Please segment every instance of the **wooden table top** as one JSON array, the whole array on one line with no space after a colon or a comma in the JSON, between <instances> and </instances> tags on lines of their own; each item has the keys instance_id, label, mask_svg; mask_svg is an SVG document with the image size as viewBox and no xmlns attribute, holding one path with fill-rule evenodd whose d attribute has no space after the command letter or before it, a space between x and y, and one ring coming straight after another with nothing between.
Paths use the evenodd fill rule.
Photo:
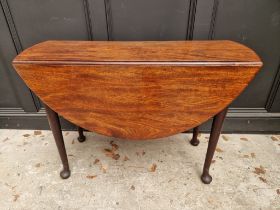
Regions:
<instances>
[{"instance_id":1,"label":"wooden table top","mask_svg":"<svg viewBox=\"0 0 280 210\"><path fill-rule=\"evenodd\" d=\"M244 89L254 77L261 67L262 62L255 52L243 45L230 41L166 41L124 42L116 41L112 42L102 41L48 41L36 45L24 51L14 59L13 64L19 74L31 90L35 92L41 100L59 114L70 121L84 128L104 135L130 139L151 139L169 136L192 128L206 121L230 104Z\"/></svg>"}]
</instances>

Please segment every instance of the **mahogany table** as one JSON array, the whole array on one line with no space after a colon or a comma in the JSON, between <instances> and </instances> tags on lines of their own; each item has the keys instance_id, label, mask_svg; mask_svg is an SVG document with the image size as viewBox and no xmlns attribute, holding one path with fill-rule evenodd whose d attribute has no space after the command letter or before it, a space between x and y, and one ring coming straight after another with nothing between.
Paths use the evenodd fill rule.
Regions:
<instances>
[{"instance_id":1,"label":"mahogany table","mask_svg":"<svg viewBox=\"0 0 280 210\"><path fill-rule=\"evenodd\" d=\"M59 114L68 120L79 126L79 139L82 143L85 139L82 128L105 135L132 140L154 139L173 135L194 128L191 144L196 146L199 142L197 138L199 125L214 116L206 157L201 178L204 183L209 183L213 180L209 173L209 169L219 137L228 106L244 89L257 73L262 65L260 58L250 49L243 45L230 41L163 41L132 42L74 41L48 41L36 45L24 51L14 59L13 64L18 73L29 87L44 102L50 126L52 130L63 165L63 169L60 174L62 178L70 177L70 172L58 115Z\"/></svg>"}]
</instances>

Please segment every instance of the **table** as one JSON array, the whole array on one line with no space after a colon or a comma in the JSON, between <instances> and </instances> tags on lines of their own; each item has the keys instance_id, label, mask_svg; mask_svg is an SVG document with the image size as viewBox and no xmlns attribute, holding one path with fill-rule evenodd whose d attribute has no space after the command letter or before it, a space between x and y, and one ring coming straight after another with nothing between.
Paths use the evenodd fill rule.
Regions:
<instances>
[{"instance_id":1,"label":"table","mask_svg":"<svg viewBox=\"0 0 280 210\"><path fill-rule=\"evenodd\" d=\"M49 123L53 133L63 165L63 169L60 174L63 179L71 176L59 120L58 114L73 123L79 126L79 141L84 141L83 129L96 132L104 135L133 140L155 139L170 136L194 128L191 144L198 145L198 126L212 117L214 117L207 151L201 179L205 183L209 184L212 180L209 170L227 110L229 105L246 87L262 66L262 62L255 52L243 45L230 41L89 41L45 41L25 50L14 59L13 65L18 73L32 91L44 102Z\"/></svg>"}]
</instances>

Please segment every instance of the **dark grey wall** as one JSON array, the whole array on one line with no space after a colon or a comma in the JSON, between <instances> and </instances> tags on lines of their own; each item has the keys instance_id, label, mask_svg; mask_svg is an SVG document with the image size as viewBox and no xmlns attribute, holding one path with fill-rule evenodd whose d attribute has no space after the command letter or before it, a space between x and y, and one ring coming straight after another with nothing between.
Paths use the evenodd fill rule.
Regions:
<instances>
[{"instance_id":1,"label":"dark grey wall","mask_svg":"<svg viewBox=\"0 0 280 210\"><path fill-rule=\"evenodd\" d=\"M0 0L0 124L0 128L26 128L41 129L48 128L44 110L38 98L28 89L17 75L11 65L12 59L23 50L39 42L52 39L59 40L177 40L229 39L243 43L256 51L264 62L264 67L247 89L232 104L225 126L226 132L280 132L280 55L280 0L143 0L24 0ZM64 128L74 128L71 124L64 122ZM209 130L209 122L204 125L204 130Z\"/></svg>"}]
</instances>

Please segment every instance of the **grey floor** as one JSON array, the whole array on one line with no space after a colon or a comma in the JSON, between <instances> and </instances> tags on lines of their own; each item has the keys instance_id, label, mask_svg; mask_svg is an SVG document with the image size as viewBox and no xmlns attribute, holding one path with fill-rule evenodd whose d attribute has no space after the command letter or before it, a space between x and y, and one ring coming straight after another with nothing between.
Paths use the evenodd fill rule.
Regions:
<instances>
[{"instance_id":1,"label":"grey floor","mask_svg":"<svg viewBox=\"0 0 280 210\"><path fill-rule=\"evenodd\" d=\"M150 210L189 209L280 209L280 135L222 135L217 148L211 170L213 181L209 186L201 183L200 176L208 139L208 135L200 135L201 145L194 147L189 144L190 134L180 134L162 139L150 141L127 141L106 137L92 133L86 133L87 139L85 143L80 143L76 140L77 132L64 132L65 139L72 175L68 180L61 180L59 176L61 165L52 135L50 131L15 130L0 130L0 209L24 209L28 210L57 209L64 210L81 209L85 210L92 209Z\"/></svg>"}]
</instances>

